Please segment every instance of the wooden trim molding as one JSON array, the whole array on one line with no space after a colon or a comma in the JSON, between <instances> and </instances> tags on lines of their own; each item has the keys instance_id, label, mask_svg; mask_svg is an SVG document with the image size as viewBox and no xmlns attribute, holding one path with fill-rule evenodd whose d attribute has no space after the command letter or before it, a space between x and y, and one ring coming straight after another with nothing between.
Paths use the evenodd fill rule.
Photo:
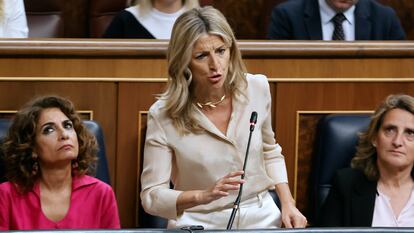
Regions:
<instances>
[{"instance_id":1,"label":"wooden trim molding","mask_svg":"<svg viewBox=\"0 0 414 233\"><path fill-rule=\"evenodd\" d=\"M166 52L168 45L168 40L121 39L2 39L0 42L0 57L7 57L11 56L16 57L22 56L27 57L57 57L61 56L70 57L114 57L118 56L127 57L165 57ZM246 58L253 57L269 58L290 57L346 57L386 57L390 58L395 57L414 57L414 42L408 41L400 41L396 42L382 41L377 42L371 41L338 42L326 41L289 41L239 40L238 44L243 56Z\"/></svg>"},{"instance_id":2,"label":"wooden trim molding","mask_svg":"<svg viewBox=\"0 0 414 233\"><path fill-rule=\"evenodd\" d=\"M78 110L76 111L82 119L93 120L94 118L94 114L93 110ZM0 118L10 118L14 116L17 111L18 110L0 110Z\"/></svg>"},{"instance_id":3,"label":"wooden trim molding","mask_svg":"<svg viewBox=\"0 0 414 233\"><path fill-rule=\"evenodd\" d=\"M141 171L143 156L144 144L142 143L145 138L145 133L143 133L143 125L147 125L146 119L148 112L149 111L139 111L138 118L138 140L137 145L138 149L137 154L137 177L136 200L137 200L136 204L136 217L135 222L136 226L139 226L139 218L140 201L137 201L140 200L141 182L140 183L142 169Z\"/></svg>"},{"instance_id":4,"label":"wooden trim molding","mask_svg":"<svg viewBox=\"0 0 414 233\"><path fill-rule=\"evenodd\" d=\"M149 77L38 77L32 76L34 77L0 77L0 82L10 81L27 82L90 82L121 82L162 83L166 83L168 78L156 77L153 78ZM272 78L268 78L269 83L304 83L327 82L333 82L344 83L348 82L359 83L377 82L390 83L410 83L414 82L414 78L363 78L365 77L357 78L334 78L336 77L328 78L292 78L288 77L284 78Z\"/></svg>"}]
</instances>

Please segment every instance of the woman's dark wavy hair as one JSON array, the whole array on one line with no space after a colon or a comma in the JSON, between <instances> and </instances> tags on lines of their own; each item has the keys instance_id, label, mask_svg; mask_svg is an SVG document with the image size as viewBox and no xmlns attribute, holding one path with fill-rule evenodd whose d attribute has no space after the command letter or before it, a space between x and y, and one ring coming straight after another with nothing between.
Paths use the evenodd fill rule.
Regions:
<instances>
[{"instance_id":1,"label":"woman's dark wavy hair","mask_svg":"<svg viewBox=\"0 0 414 233\"><path fill-rule=\"evenodd\" d=\"M59 109L72 121L74 129L78 138L79 149L78 156L76 160L78 166L72 170L72 175L95 174L98 146L95 138L84 126L75 110L73 103L67 99L57 96L44 96L35 99L26 104L22 109L17 112L9 129L8 134L4 140L2 148L6 165L6 178L17 186L21 192L26 192L32 189L34 184L41 174L41 169L34 175L32 171L35 161L32 157L33 150L35 146L36 130L39 118L41 113L44 109L55 108Z\"/></svg>"},{"instance_id":2,"label":"woman's dark wavy hair","mask_svg":"<svg viewBox=\"0 0 414 233\"><path fill-rule=\"evenodd\" d=\"M377 164L377 153L376 148L372 143L376 137L383 123L386 114L390 111L394 109L399 109L404 110L414 115L414 97L408 95L400 94L395 95L389 95L380 105L372 116L371 121L368 128L366 132L360 134L359 138L359 142L357 147L357 151L355 156L351 162L351 167L361 170L369 180L376 181L380 178L380 173ZM411 172L411 177L414 177L414 167Z\"/></svg>"}]
</instances>

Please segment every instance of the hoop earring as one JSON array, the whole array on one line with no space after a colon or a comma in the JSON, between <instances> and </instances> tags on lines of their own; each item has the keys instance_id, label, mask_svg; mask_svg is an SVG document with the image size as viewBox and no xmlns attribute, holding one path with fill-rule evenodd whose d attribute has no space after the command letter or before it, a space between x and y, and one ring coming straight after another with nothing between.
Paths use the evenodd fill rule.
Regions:
<instances>
[{"instance_id":1,"label":"hoop earring","mask_svg":"<svg viewBox=\"0 0 414 233\"><path fill-rule=\"evenodd\" d=\"M34 162L32 166L32 175L35 176L37 175L39 169L38 158L38 157L36 153L32 153L32 158L34 161Z\"/></svg>"},{"instance_id":2,"label":"hoop earring","mask_svg":"<svg viewBox=\"0 0 414 233\"><path fill-rule=\"evenodd\" d=\"M78 164L77 160L72 160L72 169L77 169L78 168Z\"/></svg>"},{"instance_id":3,"label":"hoop earring","mask_svg":"<svg viewBox=\"0 0 414 233\"><path fill-rule=\"evenodd\" d=\"M32 167L32 175L35 176L37 175L38 171L39 167L38 169L38 163L39 162L35 161Z\"/></svg>"},{"instance_id":4,"label":"hoop earring","mask_svg":"<svg viewBox=\"0 0 414 233\"><path fill-rule=\"evenodd\" d=\"M187 69L184 71L184 76L186 80L188 86L190 86L190 85L192 81L192 73L190 69L189 68L185 68Z\"/></svg>"}]
</instances>

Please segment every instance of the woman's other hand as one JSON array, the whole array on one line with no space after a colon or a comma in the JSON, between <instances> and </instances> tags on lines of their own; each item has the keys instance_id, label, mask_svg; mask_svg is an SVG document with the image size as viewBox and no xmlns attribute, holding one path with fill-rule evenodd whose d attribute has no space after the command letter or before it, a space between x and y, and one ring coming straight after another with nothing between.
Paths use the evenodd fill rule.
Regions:
<instances>
[{"instance_id":1,"label":"woman's other hand","mask_svg":"<svg viewBox=\"0 0 414 233\"><path fill-rule=\"evenodd\" d=\"M282 205L282 221L285 227L288 228L305 228L307 225L307 221L306 217L302 215L302 213L298 210L294 204L289 204L287 205Z\"/></svg>"},{"instance_id":2,"label":"woman's other hand","mask_svg":"<svg viewBox=\"0 0 414 233\"><path fill-rule=\"evenodd\" d=\"M285 227L288 228L302 228L306 227L307 223L307 220L305 216L303 216L301 212L297 209L295 205L295 201L292 196L290 192L289 187L287 183L280 183L275 186L275 189L281 202L281 207L282 221Z\"/></svg>"}]
</instances>

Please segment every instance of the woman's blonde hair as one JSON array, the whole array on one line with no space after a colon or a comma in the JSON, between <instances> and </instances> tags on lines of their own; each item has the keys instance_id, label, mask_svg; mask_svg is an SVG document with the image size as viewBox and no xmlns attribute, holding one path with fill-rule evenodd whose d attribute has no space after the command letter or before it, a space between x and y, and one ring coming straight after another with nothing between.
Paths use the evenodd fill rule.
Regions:
<instances>
[{"instance_id":1,"label":"woman's blonde hair","mask_svg":"<svg viewBox=\"0 0 414 233\"><path fill-rule=\"evenodd\" d=\"M134 1L141 7L139 7L140 11L140 15L144 15L150 12L153 7L153 1L155 0L136 0L138 1ZM197 0L182 0L183 7L187 10L189 10L199 6L199 1Z\"/></svg>"},{"instance_id":2,"label":"woman's blonde hair","mask_svg":"<svg viewBox=\"0 0 414 233\"><path fill-rule=\"evenodd\" d=\"M228 73L224 84L225 92L235 98L239 98L244 96L244 90L247 86L247 82L245 76L246 70L242 60L241 56L233 31L223 15L217 10L210 6L200 8L195 8L184 13L177 19L174 25L167 53L168 69L169 78L166 91L159 98L166 100L166 107L167 113L180 133L196 132L201 129L195 116L196 112L196 108L193 103L194 95L191 84L192 80L192 74L189 68L194 45L201 35L209 34L218 36L223 39L224 43L230 49L230 53Z\"/></svg>"},{"instance_id":3,"label":"woman's blonde hair","mask_svg":"<svg viewBox=\"0 0 414 233\"><path fill-rule=\"evenodd\" d=\"M366 177L370 180L377 181L380 176L379 170L377 164L377 154L376 149L372 143L376 137L380 128L381 128L385 116L390 110L397 109L401 109L409 112L414 115L414 97L408 95L400 94L398 95L389 95L385 100L376 110L372 117L367 131L361 134L359 139L359 143L357 147L357 151L355 157L352 159L351 164L352 167L363 171ZM411 172L411 175L414 179L414 168Z\"/></svg>"}]
</instances>

